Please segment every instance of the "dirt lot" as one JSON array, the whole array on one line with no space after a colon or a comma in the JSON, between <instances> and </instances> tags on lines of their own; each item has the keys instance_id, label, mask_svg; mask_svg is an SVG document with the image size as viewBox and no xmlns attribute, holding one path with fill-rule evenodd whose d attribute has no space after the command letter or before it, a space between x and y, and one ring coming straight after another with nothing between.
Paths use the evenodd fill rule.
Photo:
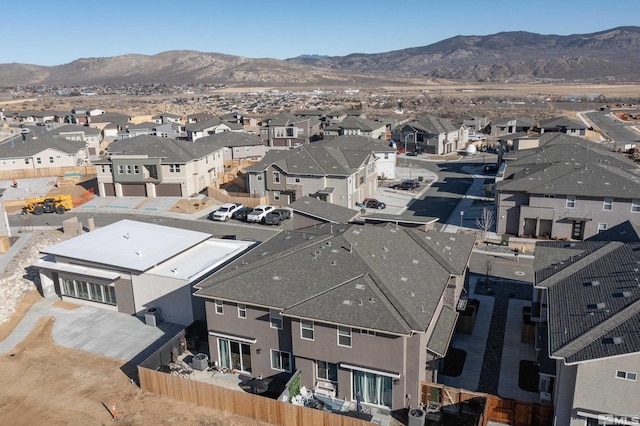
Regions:
<instances>
[{"instance_id":1,"label":"dirt lot","mask_svg":"<svg viewBox=\"0 0 640 426\"><path fill-rule=\"evenodd\" d=\"M46 424L53 425L73 424L78 425L111 425L111 414L107 407L115 404L120 425L268 425L253 420L173 400L140 390L121 370L122 361L61 347L52 342L51 333L54 318L43 318L27 338L9 353L0 356L0 416L3 424L20 425ZM36 292L22 299L12 320L0 326L0 339L5 337L32 303L40 298Z\"/></svg>"}]
</instances>

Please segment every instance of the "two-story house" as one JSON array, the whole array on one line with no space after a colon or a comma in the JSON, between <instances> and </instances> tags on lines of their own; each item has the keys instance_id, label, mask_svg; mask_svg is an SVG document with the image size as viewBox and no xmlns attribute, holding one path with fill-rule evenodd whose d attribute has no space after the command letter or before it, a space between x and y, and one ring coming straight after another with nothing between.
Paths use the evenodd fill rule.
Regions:
<instances>
[{"instance_id":1,"label":"two-story house","mask_svg":"<svg viewBox=\"0 0 640 426\"><path fill-rule=\"evenodd\" d=\"M194 143L208 144L222 149L224 162L227 164L231 163L235 160L236 162L246 160L258 161L262 159L266 152L266 147L259 137L246 133L234 132L224 132L208 136L199 139Z\"/></svg>"},{"instance_id":2,"label":"two-story house","mask_svg":"<svg viewBox=\"0 0 640 426\"><path fill-rule=\"evenodd\" d=\"M163 113L151 117L151 121L157 124L162 124L173 123L180 124L181 122L181 116L176 114L167 113Z\"/></svg>"},{"instance_id":3,"label":"two-story house","mask_svg":"<svg viewBox=\"0 0 640 426\"><path fill-rule=\"evenodd\" d=\"M533 119L529 117L518 117L514 118L503 118L495 120L491 125L491 136L503 136L509 134L521 132L526 132L532 129L535 123Z\"/></svg>"},{"instance_id":4,"label":"two-story house","mask_svg":"<svg viewBox=\"0 0 640 426\"><path fill-rule=\"evenodd\" d=\"M106 158L95 161L99 192L103 196L135 196L148 197L165 196L186 197L196 194L216 181L218 173L223 173L224 169L222 147L175 140L175 139L144 135L112 142L106 150Z\"/></svg>"},{"instance_id":5,"label":"two-story house","mask_svg":"<svg viewBox=\"0 0 640 426\"><path fill-rule=\"evenodd\" d=\"M502 158L507 161L503 180L496 184L496 198L498 206L497 221L497 233L504 234L582 240L627 220L640 225L640 177L637 166L631 161L601 145L561 133L545 133L539 138L540 147L513 152Z\"/></svg>"},{"instance_id":6,"label":"two-story house","mask_svg":"<svg viewBox=\"0 0 640 426\"><path fill-rule=\"evenodd\" d=\"M85 143L88 155L90 159L95 159L99 158L101 147L102 135L99 129L92 127L73 125L66 125L52 129L52 130L48 133L54 137L61 137L69 140L73 140Z\"/></svg>"},{"instance_id":7,"label":"two-story house","mask_svg":"<svg viewBox=\"0 0 640 426\"><path fill-rule=\"evenodd\" d=\"M278 148L288 148L303 144L307 144L313 141L320 139L320 121L315 117L299 117L293 114L287 113L281 113L267 118L263 120L263 125L260 130L260 136L266 146Z\"/></svg>"},{"instance_id":8,"label":"two-story house","mask_svg":"<svg viewBox=\"0 0 640 426\"><path fill-rule=\"evenodd\" d=\"M190 123L185 126L187 137L190 141L195 141L203 137L224 132L243 132L244 129L242 124L228 122L216 117L199 121L194 123Z\"/></svg>"},{"instance_id":9,"label":"two-story house","mask_svg":"<svg viewBox=\"0 0 640 426\"><path fill-rule=\"evenodd\" d=\"M375 139L384 139L387 131L387 128L385 123L357 117L347 117L341 121L323 126L324 138L340 136L349 136L353 135L358 136L363 136Z\"/></svg>"},{"instance_id":10,"label":"two-story house","mask_svg":"<svg viewBox=\"0 0 640 426\"><path fill-rule=\"evenodd\" d=\"M446 354L458 314L456 309L463 290L475 236L422 231L393 226L326 225L278 234L215 274L196 285L196 296L205 298L210 357L224 367L264 377L301 372L301 385L311 388L333 389L337 398L353 401L360 395L362 403L394 410L418 405L421 380L437 381L437 361Z\"/></svg>"},{"instance_id":11,"label":"two-story house","mask_svg":"<svg viewBox=\"0 0 640 426\"><path fill-rule=\"evenodd\" d=\"M354 208L357 203L370 196L377 190L376 158L371 148L363 149L340 149L320 142L286 150L269 150L262 161L246 168L248 192L252 194L267 195L270 203L277 205L286 205L301 197L309 195L345 207Z\"/></svg>"},{"instance_id":12,"label":"two-story house","mask_svg":"<svg viewBox=\"0 0 640 426\"><path fill-rule=\"evenodd\" d=\"M464 149L464 139L460 137L460 127L455 125L450 121L446 119L430 115L426 115L397 126L392 132L392 138L396 143L397 147L409 152L416 150L431 154L442 155Z\"/></svg>"},{"instance_id":13,"label":"two-story house","mask_svg":"<svg viewBox=\"0 0 640 426\"><path fill-rule=\"evenodd\" d=\"M361 136L341 136L339 137L326 139L320 142L325 145L337 148L343 150L372 150L376 158L376 173L379 178L384 179L396 179L397 150L389 145L387 141Z\"/></svg>"},{"instance_id":14,"label":"two-story house","mask_svg":"<svg viewBox=\"0 0 640 426\"><path fill-rule=\"evenodd\" d=\"M541 402L554 404L554 424L561 426L583 426L613 424L638 425L640 394L638 390L638 375L640 371L640 288L638 284L640 259L640 227L627 223L598 235L597 241L565 242L541 242L537 244L534 264L536 289L532 319L537 321L537 348L539 352ZM626 235L635 235L635 239L630 242Z\"/></svg>"}]
</instances>

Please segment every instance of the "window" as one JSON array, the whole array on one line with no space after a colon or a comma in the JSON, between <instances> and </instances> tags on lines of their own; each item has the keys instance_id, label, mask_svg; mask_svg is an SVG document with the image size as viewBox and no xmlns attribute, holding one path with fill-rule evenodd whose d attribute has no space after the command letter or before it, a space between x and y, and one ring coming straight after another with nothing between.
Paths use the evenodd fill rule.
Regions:
<instances>
[{"instance_id":1,"label":"window","mask_svg":"<svg viewBox=\"0 0 640 426\"><path fill-rule=\"evenodd\" d=\"M244 304L238 304L238 317L243 319L246 318L246 305Z\"/></svg>"},{"instance_id":2,"label":"window","mask_svg":"<svg viewBox=\"0 0 640 426\"><path fill-rule=\"evenodd\" d=\"M271 368L275 370L282 371L291 372L291 357L290 353L275 350L271 350Z\"/></svg>"},{"instance_id":3,"label":"window","mask_svg":"<svg viewBox=\"0 0 640 426\"><path fill-rule=\"evenodd\" d=\"M278 184L280 183L280 172L274 171L273 174L273 183Z\"/></svg>"},{"instance_id":4,"label":"window","mask_svg":"<svg viewBox=\"0 0 640 426\"><path fill-rule=\"evenodd\" d=\"M235 369L236 370L252 373L251 348L248 344L241 343L236 341L225 339L218 339L218 346L220 362L220 367L225 367L231 370Z\"/></svg>"},{"instance_id":5,"label":"window","mask_svg":"<svg viewBox=\"0 0 640 426\"><path fill-rule=\"evenodd\" d=\"M270 317L270 327L273 328L282 329L282 318L278 311L273 309L270 309L269 313Z\"/></svg>"},{"instance_id":6,"label":"window","mask_svg":"<svg viewBox=\"0 0 640 426\"><path fill-rule=\"evenodd\" d=\"M575 207L576 197L574 196L567 196L566 203L566 208L573 208Z\"/></svg>"},{"instance_id":7,"label":"window","mask_svg":"<svg viewBox=\"0 0 640 426\"><path fill-rule=\"evenodd\" d=\"M279 201L280 199L280 191L273 191L273 195L274 201Z\"/></svg>"},{"instance_id":8,"label":"window","mask_svg":"<svg viewBox=\"0 0 640 426\"><path fill-rule=\"evenodd\" d=\"M257 175L256 179L258 180L256 181L261 181L262 179L262 175Z\"/></svg>"},{"instance_id":9,"label":"window","mask_svg":"<svg viewBox=\"0 0 640 426\"><path fill-rule=\"evenodd\" d=\"M235 149L234 147L234 152L236 153L240 153L240 149L241 148L237 147Z\"/></svg>"},{"instance_id":10,"label":"window","mask_svg":"<svg viewBox=\"0 0 640 426\"><path fill-rule=\"evenodd\" d=\"M302 180L298 177L295 178L295 183L300 183L301 181Z\"/></svg>"},{"instance_id":11,"label":"window","mask_svg":"<svg viewBox=\"0 0 640 426\"><path fill-rule=\"evenodd\" d=\"M640 212L640 200L636 199L637 200L632 200L631 208L631 212Z\"/></svg>"},{"instance_id":12,"label":"window","mask_svg":"<svg viewBox=\"0 0 640 426\"><path fill-rule=\"evenodd\" d=\"M607 230L607 223L598 223L598 233L602 232Z\"/></svg>"},{"instance_id":13,"label":"window","mask_svg":"<svg viewBox=\"0 0 640 426\"><path fill-rule=\"evenodd\" d=\"M637 373L633 372L629 372L617 370L616 373L616 378L632 381L636 381L637 377Z\"/></svg>"},{"instance_id":14,"label":"window","mask_svg":"<svg viewBox=\"0 0 640 426\"><path fill-rule=\"evenodd\" d=\"M140 172L140 170L139 165L135 165L133 166L134 168L134 174L139 174Z\"/></svg>"},{"instance_id":15,"label":"window","mask_svg":"<svg viewBox=\"0 0 640 426\"><path fill-rule=\"evenodd\" d=\"M603 210L607 211L611 211L613 206L613 199L611 198L605 198L603 204Z\"/></svg>"},{"instance_id":16,"label":"window","mask_svg":"<svg viewBox=\"0 0 640 426\"><path fill-rule=\"evenodd\" d=\"M124 166L122 165L118 165L118 174L124 174Z\"/></svg>"},{"instance_id":17,"label":"window","mask_svg":"<svg viewBox=\"0 0 640 426\"><path fill-rule=\"evenodd\" d=\"M49 159L49 163L54 163L54 157L50 156Z\"/></svg>"},{"instance_id":18,"label":"window","mask_svg":"<svg viewBox=\"0 0 640 426\"><path fill-rule=\"evenodd\" d=\"M347 327L344 327L338 326L337 331L338 341L338 345L341 346L347 347L351 347L352 344L351 339L351 329Z\"/></svg>"},{"instance_id":19,"label":"window","mask_svg":"<svg viewBox=\"0 0 640 426\"><path fill-rule=\"evenodd\" d=\"M29 158L25 158L24 160L25 164L29 164L30 162Z\"/></svg>"},{"instance_id":20,"label":"window","mask_svg":"<svg viewBox=\"0 0 640 426\"><path fill-rule=\"evenodd\" d=\"M320 379L329 381L334 382L338 382L337 371L337 364L327 362L318 360L316 361L317 373L317 378Z\"/></svg>"},{"instance_id":21,"label":"window","mask_svg":"<svg viewBox=\"0 0 640 426\"><path fill-rule=\"evenodd\" d=\"M285 136L285 128L280 127L274 129L274 137L277 138L284 138Z\"/></svg>"},{"instance_id":22,"label":"window","mask_svg":"<svg viewBox=\"0 0 640 426\"><path fill-rule=\"evenodd\" d=\"M182 170L180 170L180 165L178 164L170 164L169 167L169 172L174 173L178 173Z\"/></svg>"},{"instance_id":23,"label":"window","mask_svg":"<svg viewBox=\"0 0 640 426\"><path fill-rule=\"evenodd\" d=\"M389 159L389 153L384 153L384 159L387 160Z\"/></svg>"},{"instance_id":24,"label":"window","mask_svg":"<svg viewBox=\"0 0 640 426\"><path fill-rule=\"evenodd\" d=\"M251 152L251 147L245 147L245 153Z\"/></svg>"},{"instance_id":25,"label":"window","mask_svg":"<svg viewBox=\"0 0 640 426\"><path fill-rule=\"evenodd\" d=\"M131 165L126 165L126 174L130 174L132 173L132 169Z\"/></svg>"},{"instance_id":26,"label":"window","mask_svg":"<svg viewBox=\"0 0 640 426\"><path fill-rule=\"evenodd\" d=\"M61 278L61 291L63 295L110 305L116 305L115 289L113 287L76 280Z\"/></svg>"},{"instance_id":27,"label":"window","mask_svg":"<svg viewBox=\"0 0 640 426\"><path fill-rule=\"evenodd\" d=\"M375 336L376 334L376 332L374 331L361 329L360 332L361 334L366 335Z\"/></svg>"},{"instance_id":28,"label":"window","mask_svg":"<svg viewBox=\"0 0 640 426\"><path fill-rule=\"evenodd\" d=\"M41 158L40 157L36 157L36 160L37 164L42 164Z\"/></svg>"},{"instance_id":29,"label":"window","mask_svg":"<svg viewBox=\"0 0 640 426\"><path fill-rule=\"evenodd\" d=\"M223 303L221 300L215 299L214 298L214 302L215 310L216 314L223 314Z\"/></svg>"},{"instance_id":30,"label":"window","mask_svg":"<svg viewBox=\"0 0 640 426\"><path fill-rule=\"evenodd\" d=\"M307 340L314 340L314 322L310 320L301 320L300 324L301 328L301 338Z\"/></svg>"}]
</instances>

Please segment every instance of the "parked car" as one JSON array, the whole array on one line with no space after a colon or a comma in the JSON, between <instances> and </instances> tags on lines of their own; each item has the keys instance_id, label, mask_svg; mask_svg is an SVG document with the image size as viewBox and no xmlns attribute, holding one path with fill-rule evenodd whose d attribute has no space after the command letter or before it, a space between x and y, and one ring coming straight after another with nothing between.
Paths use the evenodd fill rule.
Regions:
<instances>
[{"instance_id":1,"label":"parked car","mask_svg":"<svg viewBox=\"0 0 640 426\"><path fill-rule=\"evenodd\" d=\"M499 169L499 168L498 164L494 164L496 163L492 164L487 164L483 166L482 170L484 174L489 174L496 173Z\"/></svg>"},{"instance_id":2,"label":"parked car","mask_svg":"<svg viewBox=\"0 0 640 426\"><path fill-rule=\"evenodd\" d=\"M416 156L418 155L418 151L416 150L412 151L410 151L406 153L406 156Z\"/></svg>"},{"instance_id":3,"label":"parked car","mask_svg":"<svg viewBox=\"0 0 640 426\"><path fill-rule=\"evenodd\" d=\"M245 206L235 211L232 215L232 219L238 220L241 221L247 221L247 217L248 215L253 209Z\"/></svg>"},{"instance_id":4,"label":"parked car","mask_svg":"<svg viewBox=\"0 0 640 426\"><path fill-rule=\"evenodd\" d=\"M240 203L228 203L223 205L211 214L211 219L215 221L227 221L232 218L234 213L244 206Z\"/></svg>"},{"instance_id":5,"label":"parked car","mask_svg":"<svg viewBox=\"0 0 640 426\"><path fill-rule=\"evenodd\" d=\"M374 198L365 198L363 203L366 208L369 208L382 209L386 208L386 204Z\"/></svg>"},{"instance_id":6,"label":"parked car","mask_svg":"<svg viewBox=\"0 0 640 426\"><path fill-rule=\"evenodd\" d=\"M418 188L420 185L418 181L416 180L405 180L400 183L392 186L395 189L410 190Z\"/></svg>"},{"instance_id":7,"label":"parked car","mask_svg":"<svg viewBox=\"0 0 640 426\"><path fill-rule=\"evenodd\" d=\"M279 225L283 221L290 218L290 211L286 209L275 209L270 212L265 216L264 223L271 225Z\"/></svg>"},{"instance_id":8,"label":"parked car","mask_svg":"<svg viewBox=\"0 0 640 426\"><path fill-rule=\"evenodd\" d=\"M263 222L266 215L270 212L276 208L270 205L257 205L247 216L247 222Z\"/></svg>"}]
</instances>

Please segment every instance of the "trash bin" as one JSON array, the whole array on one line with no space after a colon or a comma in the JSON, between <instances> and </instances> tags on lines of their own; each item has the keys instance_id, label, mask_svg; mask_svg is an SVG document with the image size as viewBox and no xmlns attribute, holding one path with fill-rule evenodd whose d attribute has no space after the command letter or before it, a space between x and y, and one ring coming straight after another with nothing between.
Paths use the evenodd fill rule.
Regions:
<instances>
[{"instance_id":1,"label":"trash bin","mask_svg":"<svg viewBox=\"0 0 640 426\"><path fill-rule=\"evenodd\" d=\"M198 353L193 357L192 362L192 367L196 370L204 371L207 367L208 369L208 355L202 353Z\"/></svg>"},{"instance_id":2,"label":"trash bin","mask_svg":"<svg viewBox=\"0 0 640 426\"><path fill-rule=\"evenodd\" d=\"M424 426L425 422L425 411L419 408L414 408L416 409L411 409L409 410L408 421L408 426Z\"/></svg>"}]
</instances>

